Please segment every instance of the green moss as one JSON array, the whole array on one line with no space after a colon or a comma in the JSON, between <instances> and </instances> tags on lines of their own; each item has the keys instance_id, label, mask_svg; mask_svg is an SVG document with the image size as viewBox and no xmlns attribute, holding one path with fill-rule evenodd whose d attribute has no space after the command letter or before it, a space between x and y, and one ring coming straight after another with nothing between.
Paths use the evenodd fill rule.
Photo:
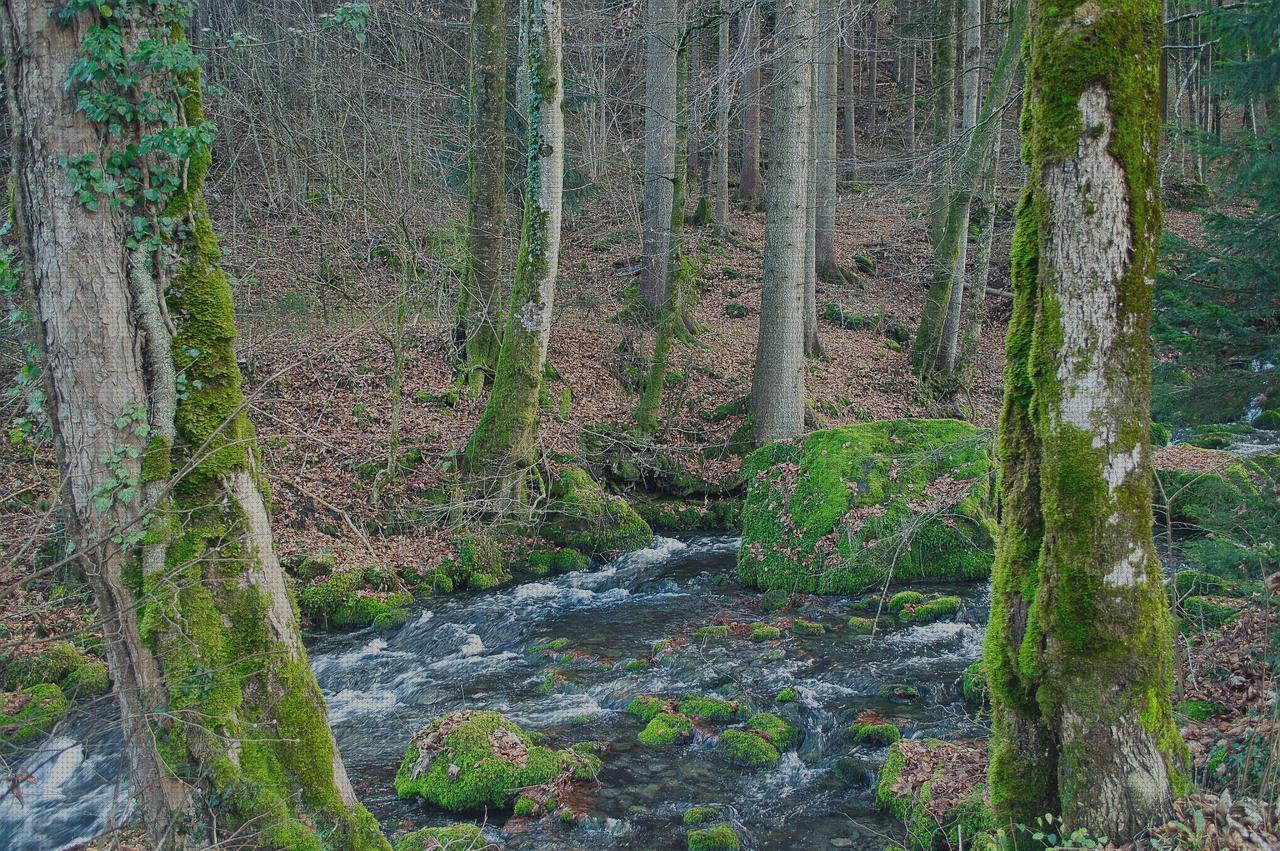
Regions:
<instances>
[{"instance_id":1,"label":"green moss","mask_svg":"<svg viewBox=\"0 0 1280 851\"><path fill-rule=\"evenodd\" d=\"M895 724L889 722L877 723L870 723L854 722L849 728L849 732L855 743L877 746L887 746L902 739L901 732Z\"/></svg>"},{"instance_id":2,"label":"green moss","mask_svg":"<svg viewBox=\"0 0 1280 851\"><path fill-rule=\"evenodd\" d=\"M488 846L479 827L469 824L456 824L448 826L422 829L405 835L396 842L394 851L480 851Z\"/></svg>"},{"instance_id":3,"label":"green moss","mask_svg":"<svg viewBox=\"0 0 1280 851\"><path fill-rule=\"evenodd\" d=\"M793 622L791 629L792 633L798 635L821 635L825 633L825 628L823 624L805 619L799 618Z\"/></svg>"},{"instance_id":4,"label":"green moss","mask_svg":"<svg viewBox=\"0 0 1280 851\"><path fill-rule=\"evenodd\" d=\"M789 603L789 593L780 589L772 589L764 592L761 596L760 603L761 611L767 614L776 612L786 608Z\"/></svg>"},{"instance_id":5,"label":"green moss","mask_svg":"<svg viewBox=\"0 0 1280 851\"><path fill-rule=\"evenodd\" d=\"M520 796L516 801L512 811L514 815L520 817L525 817L532 816L536 811L538 807L537 803L531 799L525 796Z\"/></svg>"},{"instance_id":6,"label":"green moss","mask_svg":"<svg viewBox=\"0 0 1280 851\"><path fill-rule=\"evenodd\" d=\"M732 721L738 717L740 710L739 704L716 697L696 696L690 696L681 701L678 708L681 713L688 716L702 718L710 721L721 722Z\"/></svg>"},{"instance_id":7,"label":"green moss","mask_svg":"<svg viewBox=\"0 0 1280 851\"><path fill-rule=\"evenodd\" d=\"M690 832L687 837L687 846L690 851L738 851L740 844L736 833L728 823L721 823L708 828L697 829Z\"/></svg>"},{"instance_id":8,"label":"green moss","mask_svg":"<svg viewBox=\"0 0 1280 851\"><path fill-rule=\"evenodd\" d=\"M918 605L923 602L925 598L922 593L915 591L903 591L895 594L891 597L887 605L889 612L896 616L900 615L903 610L908 606Z\"/></svg>"},{"instance_id":9,"label":"green moss","mask_svg":"<svg viewBox=\"0 0 1280 851\"><path fill-rule=\"evenodd\" d=\"M959 610L962 602L958 596L943 596L925 602L913 607L906 607L899 614L900 619L906 622L918 624L928 624L954 616Z\"/></svg>"},{"instance_id":10,"label":"green moss","mask_svg":"<svg viewBox=\"0 0 1280 851\"><path fill-rule=\"evenodd\" d=\"M1182 617L1180 625L1184 632L1193 630L1216 629L1226 625L1239 616L1239 610L1230 606L1218 603L1203 597L1190 597L1182 601L1181 610Z\"/></svg>"},{"instance_id":11,"label":"green moss","mask_svg":"<svg viewBox=\"0 0 1280 851\"><path fill-rule=\"evenodd\" d=\"M962 677L962 693L966 702L973 706L981 706L987 703L989 696L989 688L984 664L981 658L972 663L966 668Z\"/></svg>"},{"instance_id":12,"label":"green moss","mask_svg":"<svg viewBox=\"0 0 1280 851\"><path fill-rule=\"evenodd\" d=\"M794 702L798 696L796 690L791 687L786 687L780 691L775 697L775 703L781 704Z\"/></svg>"},{"instance_id":13,"label":"green moss","mask_svg":"<svg viewBox=\"0 0 1280 851\"><path fill-rule=\"evenodd\" d=\"M67 694L74 697L84 697L105 693L109 688L109 677L106 663L98 660L92 660L82 663L64 678L62 685Z\"/></svg>"},{"instance_id":14,"label":"green moss","mask_svg":"<svg viewBox=\"0 0 1280 851\"><path fill-rule=\"evenodd\" d=\"M1264 411L1253 420L1252 424L1255 428L1263 430L1280 430L1280 409L1269 409Z\"/></svg>"},{"instance_id":15,"label":"green moss","mask_svg":"<svg viewBox=\"0 0 1280 851\"><path fill-rule=\"evenodd\" d=\"M592 561L586 555L572 548L565 548L554 552L552 559L552 569L557 573L583 572L589 569Z\"/></svg>"},{"instance_id":16,"label":"green moss","mask_svg":"<svg viewBox=\"0 0 1280 851\"><path fill-rule=\"evenodd\" d=\"M1194 722L1202 722L1206 721L1215 715L1226 711L1226 707L1216 702L1196 699L1184 700L1178 708L1182 715Z\"/></svg>"},{"instance_id":17,"label":"green moss","mask_svg":"<svg viewBox=\"0 0 1280 851\"><path fill-rule=\"evenodd\" d=\"M919 699L919 690L915 687L908 684L891 684L882 685L876 692L880 696L902 701Z\"/></svg>"},{"instance_id":18,"label":"green moss","mask_svg":"<svg viewBox=\"0 0 1280 851\"><path fill-rule=\"evenodd\" d=\"M731 627L726 625L709 625L698 628L693 634L693 638L697 640L707 640L707 639L728 637L731 632Z\"/></svg>"},{"instance_id":19,"label":"green moss","mask_svg":"<svg viewBox=\"0 0 1280 851\"><path fill-rule=\"evenodd\" d=\"M995 826L994 818L984 802L984 788L980 783L969 796L942 813L940 820L927 809L932 801L932 784L940 775L941 769L921 785L915 794L894 792L894 787L907 769L905 756L899 744L895 743L891 747L878 779L875 796L876 804L900 820L907 829L906 847L915 851L927 851L937 846L958 847L962 840L967 846Z\"/></svg>"},{"instance_id":20,"label":"green moss","mask_svg":"<svg viewBox=\"0 0 1280 851\"><path fill-rule=\"evenodd\" d=\"M538 653L551 654L560 653L567 649L569 645L569 639L562 637L544 640L535 643L530 649L531 652Z\"/></svg>"},{"instance_id":21,"label":"green moss","mask_svg":"<svg viewBox=\"0 0 1280 851\"><path fill-rule=\"evenodd\" d=\"M751 716L746 725L748 729L757 733L772 743L780 750L784 750L799 744L801 737L801 731L797 728L773 713L761 712Z\"/></svg>"},{"instance_id":22,"label":"green moss","mask_svg":"<svg viewBox=\"0 0 1280 851\"><path fill-rule=\"evenodd\" d=\"M541 532L548 540L591 556L595 556L644 548L653 538L652 528L620 497L607 493L580 467L569 467L564 470L552 485L552 499Z\"/></svg>"},{"instance_id":23,"label":"green moss","mask_svg":"<svg viewBox=\"0 0 1280 851\"><path fill-rule=\"evenodd\" d=\"M405 593L382 594L366 587L366 573L361 568L334 573L320 582L304 588L298 596L299 609L308 619L325 628L348 628L378 625L382 628L389 628L404 623L407 618L407 609L413 602L412 595Z\"/></svg>"},{"instance_id":24,"label":"green moss","mask_svg":"<svg viewBox=\"0 0 1280 851\"><path fill-rule=\"evenodd\" d=\"M693 807L685 811L682 822L685 826L689 827L707 823L716 820L719 816L719 808L715 807Z\"/></svg>"},{"instance_id":25,"label":"green moss","mask_svg":"<svg viewBox=\"0 0 1280 851\"><path fill-rule=\"evenodd\" d=\"M776 627L760 623L757 623L752 625L752 630L750 636L753 641L762 641L777 640L781 638L781 630Z\"/></svg>"},{"instance_id":26,"label":"green moss","mask_svg":"<svg viewBox=\"0 0 1280 851\"><path fill-rule=\"evenodd\" d=\"M851 616L846 623L846 628L852 633L858 635L869 635L874 631L875 623L874 619L860 616Z\"/></svg>"},{"instance_id":27,"label":"green moss","mask_svg":"<svg viewBox=\"0 0 1280 851\"><path fill-rule=\"evenodd\" d=\"M506 568L506 560L501 548L492 536L485 534L474 534L463 537L455 546L458 554L455 584L475 590L489 590L509 581L511 577Z\"/></svg>"},{"instance_id":28,"label":"green moss","mask_svg":"<svg viewBox=\"0 0 1280 851\"><path fill-rule=\"evenodd\" d=\"M544 577L550 575L552 571L552 561L553 557L551 553L535 551L530 553L525 559L524 568L526 572L539 577Z\"/></svg>"},{"instance_id":29,"label":"green moss","mask_svg":"<svg viewBox=\"0 0 1280 851\"><path fill-rule=\"evenodd\" d=\"M562 755L546 747L534 744L521 728L496 712L458 712L437 720L424 729L430 731L445 730L439 751L424 759L414 744L410 744L395 778L396 793L403 798L419 796L431 803L454 812L471 812L486 806L502 807L522 788L546 783L560 775L565 765ZM526 758L523 767L510 757L513 749L523 750ZM494 736L504 737L512 745L501 750L495 748Z\"/></svg>"},{"instance_id":30,"label":"green moss","mask_svg":"<svg viewBox=\"0 0 1280 851\"><path fill-rule=\"evenodd\" d=\"M41 683L32 685L11 693L0 693L0 704L11 702L21 703L20 707L10 713L0 712L0 746L14 746L29 743L49 730L67 715L67 701L61 689L55 684Z\"/></svg>"},{"instance_id":31,"label":"green moss","mask_svg":"<svg viewBox=\"0 0 1280 851\"><path fill-rule=\"evenodd\" d=\"M78 649L68 642L56 640L35 653L12 660L4 670L4 682L11 688L20 688L41 684L60 684L69 675L87 661Z\"/></svg>"},{"instance_id":32,"label":"green moss","mask_svg":"<svg viewBox=\"0 0 1280 851\"><path fill-rule=\"evenodd\" d=\"M661 747L677 743L691 737L693 729L691 722L682 715L664 711L653 716L644 729L637 736L637 741L647 746L654 747Z\"/></svg>"},{"instance_id":33,"label":"green moss","mask_svg":"<svg viewBox=\"0 0 1280 851\"><path fill-rule=\"evenodd\" d=\"M777 765L780 759L780 753L776 746L753 732L731 729L722 733L719 739L719 746L732 764L750 768L771 767Z\"/></svg>"}]
</instances>

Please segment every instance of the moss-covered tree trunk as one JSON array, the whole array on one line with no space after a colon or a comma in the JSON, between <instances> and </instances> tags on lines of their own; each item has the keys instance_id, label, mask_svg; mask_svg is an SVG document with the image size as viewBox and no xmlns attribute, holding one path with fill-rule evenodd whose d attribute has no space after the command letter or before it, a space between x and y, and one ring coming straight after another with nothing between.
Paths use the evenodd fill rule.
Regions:
<instances>
[{"instance_id":1,"label":"moss-covered tree trunk","mask_svg":"<svg viewBox=\"0 0 1280 851\"><path fill-rule=\"evenodd\" d=\"M929 288L910 355L913 371L922 378L934 376L937 372L944 331L960 252L968 237L968 210L993 148L993 140L999 130L1001 113L1019 68L1023 35L1028 21L1029 0L1013 0L1008 27L1008 36L998 58L984 97L974 131L970 134L962 157L954 171L954 188L946 206L946 215L940 235L935 245Z\"/></svg>"},{"instance_id":2,"label":"moss-covered tree trunk","mask_svg":"<svg viewBox=\"0 0 1280 851\"><path fill-rule=\"evenodd\" d=\"M956 28L958 4L961 0L939 0L934 6L935 13L933 38L935 47L930 85L933 93L931 120L931 130L936 154L931 165L930 182L933 188L931 201L929 234L931 246L938 246L948 213L949 188L954 185L947 144L953 133L955 105Z\"/></svg>"},{"instance_id":3,"label":"moss-covered tree trunk","mask_svg":"<svg viewBox=\"0 0 1280 851\"><path fill-rule=\"evenodd\" d=\"M803 325L808 155L811 130L811 73L814 0L798 0L780 7L777 13L772 115L769 140L770 174L766 192L766 217L763 276L758 341L751 396L755 439L758 445L796 436L804 430L804 354Z\"/></svg>"},{"instance_id":4,"label":"moss-covered tree trunk","mask_svg":"<svg viewBox=\"0 0 1280 851\"><path fill-rule=\"evenodd\" d=\"M564 163L564 137L561 16L559 0L530 0L528 9L530 98L527 149L528 161L520 242L504 333L491 395L462 458L470 495L491 501L488 507L499 515L520 508L525 504L527 478L537 460L536 443L539 418L539 391L543 377L552 318L560 241Z\"/></svg>"},{"instance_id":5,"label":"moss-covered tree trunk","mask_svg":"<svg viewBox=\"0 0 1280 851\"><path fill-rule=\"evenodd\" d=\"M506 4L501 0L472 0L469 102L468 199L467 263L460 297L459 312L465 338L466 369L473 386L482 386L485 372L491 374L496 367L501 341L499 326L502 304L502 240L505 174L506 118Z\"/></svg>"},{"instance_id":6,"label":"moss-covered tree trunk","mask_svg":"<svg viewBox=\"0 0 1280 851\"><path fill-rule=\"evenodd\" d=\"M1186 753L1171 715L1170 696L1173 680L1171 619L1152 536L1149 418L1150 372L1149 325L1161 221L1155 170L1159 132L1158 61L1163 30L1159 3L1146 0L1037 4L1031 30L1024 126L1029 175L1014 238L1014 312L1007 338L1006 389L1000 436L1003 525L993 579L994 593L985 654L993 705L990 781L993 804L1001 818L1023 823L1045 812L1060 812L1068 830L1081 826L1121 844L1169 813L1173 793L1185 784Z\"/></svg>"},{"instance_id":7,"label":"moss-covered tree trunk","mask_svg":"<svg viewBox=\"0 0 1280 851\"><path fill-rule=\"evenodd\" d=\"M141 4L127 9L95 5L60 22L52 5L8 2L3 5L5 68L13 135L15 216L36 312L68 526L80 567L94 594L122 716L129 776L154 848L218 844L297 849L388 847L375 821L356 801L327 722L327 711L302 645L295 610L274 552L252 427L246 416L235 352L231 294L202 194L212 128L203 120L197 65L182 35L184 6ZM105 103L113 106L111 125L91 121Z\"/></svg>"},{"instance_id":8,"label":"moss-covered tree trunk","mask_svg":"<svg viewBox=\"0 0 1280 851\"><path fill-rule=\"evenodd\" d=\"M741 147L741 161L739 177L739 194L752 210L762 208L764 196L760 167L761 130L760 83L760 65L751 59L743 73L741 103L742 126ZM761 6L753 2L739 13L740 38L743 43L742 52L749 57L755 57L759 53L761 18Z\"/></svg>"}]
</instances>

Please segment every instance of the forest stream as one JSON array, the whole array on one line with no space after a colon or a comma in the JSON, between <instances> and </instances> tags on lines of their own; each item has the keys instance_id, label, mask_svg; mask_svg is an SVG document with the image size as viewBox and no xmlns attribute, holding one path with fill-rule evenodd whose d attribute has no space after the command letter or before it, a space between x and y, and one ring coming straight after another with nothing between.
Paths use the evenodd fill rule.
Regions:
<instances>
[{"instance_id":1,"label":"forest stream","mask_svg":"<svg viewBox=\"0 0 1280 851\"><path fill-rule=\"evenodd\" d=\"M423 723L457 709L493 709L560 746L587 740L609 742L597 788L588 789L587 820L573 827L549 819L502 833L506 813L491 813L485 834L505 847L525 849L684 848L681 816L690 806L712 804L728 807L749 849L881 848L901 827L873 808L874 782L885 749L852 744L843 729L867 708L906 719L905 736L965 737L984 734L960 697L960 674L980 653L989 590L984 583L944 587L965 600L956 620L899 628L885 613L874 641L842 628L853 609L852 597L808 597L795 613L826 625L826 634L759 642L734 637L691 641L651 666L627 665L649 657L653 643L722 619L759 620L760 595L739 585L733 572L738 538L723 536L681 541L658 537L649 548L623 556L597 570L518 584L493 593L466 593L432 600L397 631L322 635L310 642L310 660L329 703L333 728L361 799L391 833L406 819L415 827L453 822L448 815L396 797L392 781L411 735ZM8 795L0 804L0 846L18 851L66 848L102 832L119 793L119 736L93 733L112 726L105 711L80 720L22 766L36 778L24 787L25 804ZM650 749L634 743L642 724L624 711L632 697L645 693L679 697L690 692L734 696L752 709L773 711L804 729L804 742L775 768L752 771L730 766L702 733L684 746ZM564 638L575 659L563 664L532 647L542 641ZM887 684L914 685L920 697L901 701L876 695ZM774 704L779 691L794 688L794 702ZM546 678L551 667L567 676L563 683Z\"/></svg>"}]
</instances>

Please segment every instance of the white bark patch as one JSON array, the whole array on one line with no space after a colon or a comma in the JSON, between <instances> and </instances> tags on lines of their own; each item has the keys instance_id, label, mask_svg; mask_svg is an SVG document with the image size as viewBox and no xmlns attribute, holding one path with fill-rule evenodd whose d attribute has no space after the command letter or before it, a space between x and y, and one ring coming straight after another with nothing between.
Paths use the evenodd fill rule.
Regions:
<instances>
[{"instance_id":1,"label":"white bark patch","mask_svg":"<svg viewBox=\"0 0 1280 851\"><path fill-rule=\"evenodd\" d=\"M1108 458L1104 471L1104 477L1108 486L1109 493L1113 495L1132 471L1138 468L1142 454L1142 446L1140 442L1128 452L1120 451L1113 452Z\"/></svg>"},{"instance_id":2,"label":"white bark patch","mask_svg":"<svg viewBox=\"0 0 1280 851\"><path fill-rule=\"evenodd\" d=\"M518 311L516 316L517 320L523 329L528 333L535 334L539 333L542 327L542 312L537 304L533 302L526 302Z\"/></svg>"},{"instance_id":3,"label":"white bark patch","mask_svg":"<svg viewBox=\"0 0 1280 851\"><path fill-rule=\"evenodd\" d=\"M1111 570L1104 579L1106 585L1114 587L1130 587L1138 585L1141 575L1141 571L1146 561L1146 547L1139 545L1133 549L1117 564Z\"/></svg>"},{"instance_id":4,"label":"white bark patch","mask_svg":"<svg viewBox=\"0 0 1280 851\"><path fill-rule=\"evenodd\" d=\"M1117 337L1116 286L1129 264L1132 246L1129 207L1123 169L1108 150L1113 130L1108 93L1099 85L1092 86L1080 95L1079 106L1084 129L1078 140L1076 154L1046 169L1045 184L1054 226L1047 245L1049 267L1056 271L1056 294L1061 313L1063 341L1056 373L1062 392L1059 415L1063 421L1094 434L1093 445L1098 448L1109 446L1117 437L1107 376L1104 371L1105 355Z\"/></svg>"}]
</instances>

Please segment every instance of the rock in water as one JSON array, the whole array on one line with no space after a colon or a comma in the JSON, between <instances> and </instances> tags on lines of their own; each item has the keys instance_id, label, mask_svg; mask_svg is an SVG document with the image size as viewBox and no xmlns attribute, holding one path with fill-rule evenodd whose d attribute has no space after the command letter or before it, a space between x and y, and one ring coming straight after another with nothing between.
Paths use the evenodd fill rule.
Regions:
<instances>
[{"instance_id":1,"label":"rock in water","mask_svg":"<svg viewBox=\"0 0 1280 851\"><path fill-rule=\"evenodd\" d=\"M991 512L992 469L989 434L957 420L898 419L816 431L799 440L771 444L756 451L744 463L749 484L742 515L742 543L738 556L738 572L743 581L761 588L848 595L883 585L891 569L893 582L977 580L990 576L995 522Z\"/></svg>"}]
</instances>

